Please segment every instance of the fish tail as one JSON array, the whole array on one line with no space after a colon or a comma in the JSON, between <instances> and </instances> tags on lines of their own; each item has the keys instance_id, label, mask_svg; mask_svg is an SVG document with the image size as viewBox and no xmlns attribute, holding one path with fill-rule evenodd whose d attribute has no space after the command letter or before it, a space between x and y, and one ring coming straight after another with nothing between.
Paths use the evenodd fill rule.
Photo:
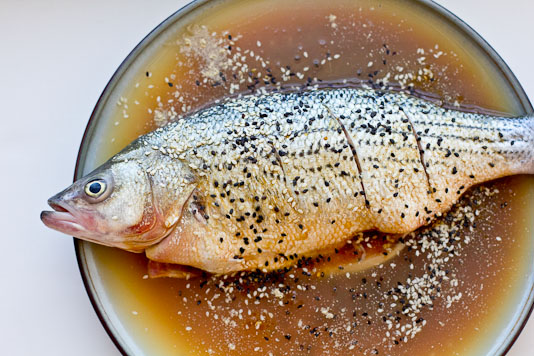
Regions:
<instances>
[{"instance_id":1,"label":"fish tail","mask_svg":"<svg viewBox=\"0 0 534 356\"><path fill-rule=\"evenodd\" d=\"M520 118L511 119L512 127L509 134L502 142L504 145L500 147L502 151L507 153L505 156L510 165L512 175L513 174L534 174L534 114Z\"/></svg>"},{"instance_id":2,"label":"fish tail","mask_svg":"<svg viewBox=\"0 0 534 356\"><path fill-rule=\"evenodd\" d=\"M528 145L527 146L527 153L526 151L527 158L527 162L526 166L527 170L525 173L534 174L534 113L525 118L527 130L526 131Z\"/></svg>"}]
</instances>

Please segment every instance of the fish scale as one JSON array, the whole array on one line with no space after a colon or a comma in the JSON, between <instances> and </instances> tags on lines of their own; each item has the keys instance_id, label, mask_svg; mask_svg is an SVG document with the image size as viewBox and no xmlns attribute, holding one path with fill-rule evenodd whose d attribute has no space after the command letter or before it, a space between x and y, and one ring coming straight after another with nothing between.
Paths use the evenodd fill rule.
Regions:
<instances>
[{"instance_id":1,"label":"fish scale","mask_svg":"<svg viewBox=\"0 0 534 356\"><path fill-rule=\"evenodd\" d=\"M233 141L227 137L220 142L224 144L210 146L198 145L189 161L196 167L209 167L210 180L205 180L197 189L203 192L203 203L207 216L211 217L208 224L210 231L205 235L224 250L233 250L233 258L247 260L266 252L261 258L274 260L274 256L284 255L292 256L303 250L303 245L314 244L319 250L327 247L333 243L324 237L324 233L348 235L371 228L367 221L352 218L354 208L367 209L363 206L364 196L354 192L354 186L359 187L359 177L347 140L336 119L324 120L328 113L324 106L318 105L308 108L286 105L293 102L288 100L279 107L278 113L292 113L284 118L270 116L269 122L259 121L265 108L260 105L233 107L233 118L246 116L246 122L241 122L233 127L243 127L243 135L234 138L240 144L229 144ZM235 238L216 242L213 236L220 236L213 230L230 232ZM250 133L250 127L268 127L272 130L255 130ZM223 164L208 158L225 157ZM276 127L284 119L286 131ZM277 264L283 264L287 260L281 256ZM257 218L261 213L263 218L259 223ZM257 122L246 127L245 123ZM255 135L255 140L248 140Z\"/></svg>"},{"instance_id":2,"label":"fish scale","mask_svg":"<svg viewBox=\"0 0 534 356\"><path fill-rule=\"evenodd\" d=\"M427 202L419 198L428 195L429 186L415 135L409 120L391 95L373 96L363 96L356 92L346 91L342 97L343 101L325 102L325 105L332 107L332 113L337 116L347 131L361 166L363 187L365 191L374 224L373 228L384 232L401 233L412 231L423 223L428 214L424 211L434 210L434 204L431 200ZM399 229L403 225L404 230Z\"/></svg>"},{"instance_id":3,"label":"fish scale","mask_svg":"<svg viewBox=\"0 0 534 356\"><path fill-rule=\"evenodd\" d=\"M325 247L330 243L317 229L318 226L331 225L326 232L345 231L350 234L369 228L367 221L351 219L352 209L363 207L363 197L354 194L360 184L359 177L347 140L336 120L329 117L326 108L304 98L305 102L313 103L309 107L291 106L292 100L288 100L283 104L281 112L292 113L285 120L288 127L294 133L287 140L281 135L273 140L278 152L283 152L282 163L284 170L286 187L294 200L295 204L290 220L303 232L294 231L292 236L306 235L296 239L300 242L292 247L297 251L302 250L302 244L313 243L320 248Z\"/></svg>"},{"instance_id":4,"label":"fish scale","mask_svg":"<svg viewBox=\"0 0 534 356\"><path fill-rule=\"evenodd\" d=\"M525 119L499 118L476 114L452 111L437 107L419 103L418 105L407 105L405 111L412 120L417 129L424 157L432 191L432 198L439 204L449 205L454 203L468 187L494 178L496 166L503 170L500 174L507 175L517 172L527 172L529 162L531 158L532 144L528 135L532 133ZM420 110L423 104L425 110ZM413 97L408 99L414 101Z\"/></svg>"}]
</instances>

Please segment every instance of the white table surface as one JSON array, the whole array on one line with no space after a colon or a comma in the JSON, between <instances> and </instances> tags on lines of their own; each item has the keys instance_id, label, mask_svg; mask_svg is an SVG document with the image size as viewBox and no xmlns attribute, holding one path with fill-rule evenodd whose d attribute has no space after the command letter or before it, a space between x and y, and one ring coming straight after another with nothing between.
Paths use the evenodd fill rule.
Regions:
<instances>
[{"instance_id":1,"label":"white table surface","mask_svg":"<svg viewBox=\"0 0 534 356\"><path fill-rule=\"evenodd\" d=\"M130 1L0 0L0 192L0 220L3 255L0 259L0 355L120 355L99 322L85 291L77 266L72 240L44 227L39 219L39 212L46 208L46 199L69 184L82 135L91 112L106 83L124 58L144 36L164 19L188 1L182 0ZM463 19L482 35L506 61L523 85L530 98L534 101L534 26L532 22L534 0L440 0L439 2ZM508 355L521 356L534 354L534 318L532 318Z\"/></svg>"}]
</instances>

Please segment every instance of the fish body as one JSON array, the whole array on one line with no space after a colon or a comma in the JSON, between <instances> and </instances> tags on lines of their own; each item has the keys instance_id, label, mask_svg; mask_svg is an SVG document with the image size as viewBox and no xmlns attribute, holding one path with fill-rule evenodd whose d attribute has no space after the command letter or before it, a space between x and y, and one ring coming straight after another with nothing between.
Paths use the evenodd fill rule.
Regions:
<instances>
[{"instance_id":1,"label":"fish body","mask_svg":"<svg viewBox=\"0 0 534 356\"><path fill-rule=\"evenodd\" d=\"M534 172L533 146L534 140L534 119L497 117L445 109L424 100L399 93L359 89L332 89L293 93L274 93L229 99L140 137L101 167L51 199L49 204L60 212L43 212L44 224L79 237L133 251L144 251L150 260L195 267L215 274L257 269L269 271L293 264L300 258L329 252L343 245L356 233L372 230L394 234L405 234L431 222L449 209L470 186L504 176ZM105 199L90 203L82 191L99 179L109 188ZM74 231L58 223L66 218L76 225Z\"/></svg>"}]
</instances>

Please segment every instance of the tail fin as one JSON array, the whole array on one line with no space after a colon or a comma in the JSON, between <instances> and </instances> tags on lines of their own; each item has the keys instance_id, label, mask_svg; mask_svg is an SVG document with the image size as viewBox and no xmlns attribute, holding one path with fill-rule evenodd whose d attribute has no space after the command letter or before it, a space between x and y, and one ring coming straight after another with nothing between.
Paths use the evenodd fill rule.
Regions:
<instances>
[{"instance_id":1,"label":"tail fin","mask_svg":"<svg viewBox=\"0 0 534 356\"><path fill-rule=\"evenodd\" d=\"M534 174L534 115L530 115L525 117L511 119L512 124L512 129L509 135L505 135L503 139L503 152L509 153L508 160L514 165L514 174Z\"/></svg>"},{"instance_id":2,"label":"tail fin","mask_svg":"<svg viewBox=\"0 0 534 356\"><path fill-rule=\"evenodd\" d=\"M527 128L526 133L528 139L527 156L527 172L524 173L534 174L534 113L525 118Z\"/></svg>"}]
</instances>

